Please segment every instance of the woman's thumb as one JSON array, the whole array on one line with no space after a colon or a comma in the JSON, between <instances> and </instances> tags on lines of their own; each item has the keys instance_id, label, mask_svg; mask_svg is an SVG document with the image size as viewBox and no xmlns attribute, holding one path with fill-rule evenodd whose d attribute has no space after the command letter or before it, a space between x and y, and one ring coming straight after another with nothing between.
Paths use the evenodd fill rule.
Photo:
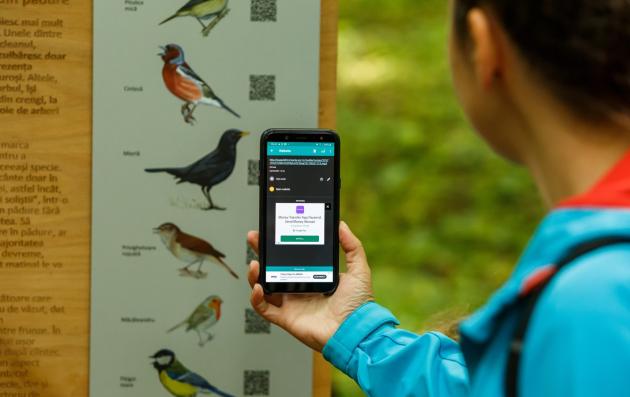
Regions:
<instances>
[{"instance_id":1,"label":"woman's thumb","mask_svg":"<svg viewBox=\"0 0 630 397\"><path fill-rule=\"evenodd\" d=\"M341 246L345 254L347 267L349 273L370 271L369 269L365 252L361 242L352 232L345 222L341 221L339 228L339 237Z\"/></svg>"}]
</instances>

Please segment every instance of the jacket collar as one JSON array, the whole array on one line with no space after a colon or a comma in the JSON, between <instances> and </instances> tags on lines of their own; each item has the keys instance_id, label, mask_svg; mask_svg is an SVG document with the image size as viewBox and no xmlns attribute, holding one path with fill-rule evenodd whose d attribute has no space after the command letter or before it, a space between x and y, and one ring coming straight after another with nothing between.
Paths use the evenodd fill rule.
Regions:
<instances>
[{"instance_id":1,"label":"jacket collar","mask_svg":"<svg viewBox=\"0 0 630 397\"><path fill-rule=\"evenodd\" d=\"M628 151L613 168L590 189L584 193L570 198L560 203L557 208L630 208L630 151Z\"/></svg>"},{"instance_id":2,"label":"jacket collar","mask_svg":"<svg viewBox=\"0 0 630 397\"><path fill-rule=\"evenodd\" d=\"M522 290L527 287L529 281L564 256L576 245L606 235L630 235L630 152L628 152L608 173L587 192L564 201L543 220L527 247L510 278L491 298L487 304L462 323L460 327L461 334L465 339L474 343L484 344L492 337L500 317L515 301Z\"/></svg>"}]
</instances>

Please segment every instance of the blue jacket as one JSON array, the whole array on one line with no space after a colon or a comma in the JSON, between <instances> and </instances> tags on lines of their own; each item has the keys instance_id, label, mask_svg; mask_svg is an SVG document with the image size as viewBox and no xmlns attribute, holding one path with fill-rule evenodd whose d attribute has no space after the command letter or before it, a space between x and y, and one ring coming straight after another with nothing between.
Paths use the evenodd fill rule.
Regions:
<instances>
[{"instance_id":1,"label":"blue jacket","mask_svg":"<svg viewBox=\"0 0 630 397\"><path fill-rule=\"evenodd\" d=\"M558 260L577 244L605 235L630 235L630 209L605 209L581 206L556 210L550 213L538 229L509 280L480 310L460 325L461 344L437 332L431 332L420 335L396 328L398 321L388 310L375 303L367 303L350 315L322 350L325 358L342 371L353 378L369 396L492 397L504 396L504 377L509 344L515 326L517 314L511 306L524 284L537 270ZM630 244L621 244L602 248L577 259L554 278L541 297L533 314L524 344L519 381L520 397L601 397L630 395ZM622 199L630 206L630 188Z\"/></svg>"}]
</instances>

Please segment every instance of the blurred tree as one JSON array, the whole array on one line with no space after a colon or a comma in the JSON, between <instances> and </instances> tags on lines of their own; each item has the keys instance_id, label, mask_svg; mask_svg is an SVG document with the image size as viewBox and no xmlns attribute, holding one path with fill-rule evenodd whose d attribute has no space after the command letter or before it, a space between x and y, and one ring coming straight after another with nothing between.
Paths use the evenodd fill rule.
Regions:
<instances>
[{"instance_id":1,"label":"blurred tree","mask_svg":"<svg viewBox=\"0 0 630 397\"><path fill-rule=\"evenodd\" d=\"M444 321L454 321L478 307L506 279L543 211L534 186L523 170L507 163L492 153L468 126L457 103L451 84L446 48L449 26L447 2L435 0L390 0L374 5L359 0L342 0L340 4L340 32L338 122L343 147L342 176L344 183L342 195L342 216L364 242L372 269L377 300L395 313L402 322L402 327L418 331L431 328ZM342 397L361 396L361 392L350 379L336 371L334 379L334 395Z\"/></svg>"}]
</instances>

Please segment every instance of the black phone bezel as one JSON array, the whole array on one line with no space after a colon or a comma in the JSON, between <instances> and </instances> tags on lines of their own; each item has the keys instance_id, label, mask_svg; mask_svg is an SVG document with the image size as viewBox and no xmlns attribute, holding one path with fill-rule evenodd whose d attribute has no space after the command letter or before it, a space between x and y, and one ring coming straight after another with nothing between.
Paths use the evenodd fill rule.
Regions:
<instances>
[{"instance_id":1,"label":"black phone bezel","mask_svg":"<svg viewBox=\"0 0 630 397\"><path fill-rule=\"evenodd\" d=\"M333 283L266 283L266 230L267 178L267 142L335 142L334 166L335 191L333 205L333 217L336 231L339 227L339 211L341 182L340 177L340 139L335 131L324 129L269 129L262 134L260 142L259 217L259 257L260 269L258 281L266 294L287 293L314 293L333 294L339 284L339 237L338 232L333 233Z\"/></svg>"}]
</instances>

